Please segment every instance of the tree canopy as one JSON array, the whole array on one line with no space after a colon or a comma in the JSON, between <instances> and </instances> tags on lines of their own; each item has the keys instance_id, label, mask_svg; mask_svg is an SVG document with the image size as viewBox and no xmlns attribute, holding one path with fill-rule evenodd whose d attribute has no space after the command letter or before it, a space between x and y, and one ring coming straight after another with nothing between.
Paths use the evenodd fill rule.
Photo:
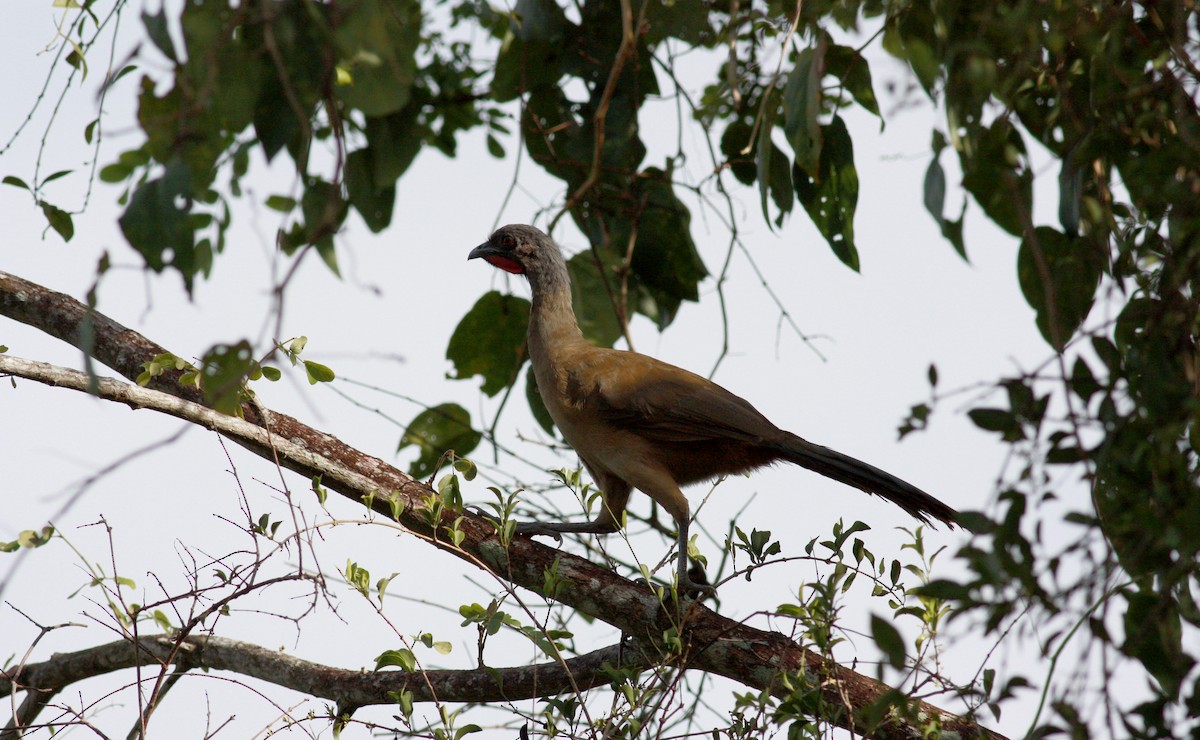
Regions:
<instances>
[{"instance_id":1,"label":"tree canopy","mask_svg":"<svg viewBox=\"0 0 1200 740\"><path fill-rule=\"evenodd\" d=\"M125 242L99 257L93 290L80 301L0 272L0 313L80 348L89 360L82 373L0 354L0 372L175 416L211 429L300 476L282 484L291 508L298 479L322 509L331 490L496 580L496 600L451 608L480 634L477 670L428 671L417 657L444 644L426 633L380 654L372 680L310 664L272 664L261 648L227 639L212 624L232 604L256 598L272 581L257 570L268 557L316 557L321 543L303 519L251 519L245 532L260 554L197 565L188 614L132 603L114 572L92 570L120 641L69 657L16 656L0 681L0 694L25 694L10 727L87 722L87 713L46 717L55 695L103 665L161 671L137 717L142 732L178 677L202 667L265 679L334 702L323 726L347 727L362 706L392 704L391 732L458 738L478 728L446 707L542 698L538 715L509 714L499 725L528 735L679 734L820 736L831 725L878 738L958 731L975 736L1013 704L1037 703L1029 735L1183 737L1200 717L1200 496L1197 453L1200 449L1200 107L1200 17L1194 2L937 2L870 0L714 3L620 0L419 3L415 0L193 1L140 10L137 46L115 51L126 0L64 4L48 80L65 69L62 96L81 94L83 79L101 77L92 121L47 120L43 137L27 127L44 95L0 151L36 150L32 169L2 173L59 238L76 245L89 235L75 226L94 200L115 199ZM826 563L794 603L762 605L794 631L741 623L624 577L652 571L607 554L616 571L520 537L506 527L519 512L512 486L494 486L493 523L462 504L481 460L511 442L461 403L430 397L399 434L399 447L417 449L408 474L258 402L254 391L295 365L312 384L336 382L336 362L308 358L305 338L278 335L287 301L314 300L289 289L298 267L315 256L336 276L345 271L354 229L386 234L415 161L432 150L455 159L462 141L482 133L488 153L517 167L508 196L533 177L549 177L559 196L527 219L557 235L572 224L587 247L568 260L583 332L595 344L633 346L631 326L645 320L668 336L685 303L724 302L731 257L761 248L746 237L749 221L770 231L806 219L846 271L871 264L854 231L865 180L855 147L919 107L936 110L923 181L911 183L952 252L971 262L970 223L989 222L1011 236L1013 268L1045 352L1037 366L999 369L965 390L944 388L931 363L928 394L898 424L900 438L922 433L952 404L1008 451L1010 462L963 520L971 536L940 559L916 531L901 553L872 552L853 517L810 543L804 556ZM239 218L268 225L279 273L269 286L276 327L233 327L239 338L204 348L168 348L106 316L97 290L127 254L193 296L221 264L253 246L230 236ZM445 341L450 378L477 383L496 419L517 390L551 446L558 439L525 366L525 299L498 289L482 294ZM910 641L888 619L872 617L868 642L901 681L875 680L839 663L838 599L859 577L895 618L916 618L921 635ZM977 676L944 676L934 647L945 623L965 625L986 645L1014 634L1034 635L1049 675L983 666ZM744 531L732 522L724 550L732 572L748 578L780 553L769 532ZM722 725L687 724L704 686L681 678L692 670L737 681ZM503 629L537 645L543 662L518 668L488 669L483 645ZM79 127L91 159L46 175L41 165L50 130ZM349 562L339 577L381 610L390 583ZM597 650L572 640L573 625L595 619L617 628L623 637ZM107 129L111 99L135 105L136 143ZM302 566L276 578L309 585L315 610L333 572ZM566 455L556 483L590 505L590 485ZM30 553L62 534L39 524L2 548ZM729 245L724 265L706 262L698 245L715 227ZM780 281L760 275L782 323L795 328ZM903 64L905 76L882 87L874 74L884 55ZM558 606L536 619L508 583ZM85 193L77 209L60 199L65 182ZM604 708L583 697L591 686L611 687ZM503 211L508 199L498 188L496 202L458 206ZM413 705L433 701L439 715L426 721ZM131 382L99 378L99 362ZM212 587L199 573L216 566L221 582ZM1053 218L1036 207L1051 192Z\"/></svg>"}]
</instances>

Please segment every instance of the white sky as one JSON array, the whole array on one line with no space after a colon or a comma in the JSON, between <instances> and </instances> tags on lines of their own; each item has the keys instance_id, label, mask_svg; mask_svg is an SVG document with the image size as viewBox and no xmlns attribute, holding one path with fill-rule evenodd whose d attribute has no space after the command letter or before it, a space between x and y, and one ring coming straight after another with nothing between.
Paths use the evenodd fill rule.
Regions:
<instances>
[{"instance_id":1,"label":"white sky","mask_svg":"<svg viewBox=\"0 0 1200 740\"><path fill-rule=\"evenodd\" d=\"M755 259L801 328L818 339L824 362L779 323L777 310L741 255L735 256L728 290L731 351L715 380L750 400L780 426L889 470L962 509L987 507L1007 449L974 428L961 412L976 394L963 394L939 407L929 431L896 443L896 428L911 405L928 398L927 365L937 363L943 389L959 388L1035 365L1048 355L1015 280L1016 243L971 209L965 233L971 264L959 260L921 204L932 112L928 107L890 115L885 132L869 114L848 113L861 186L855 229L862 275L839 264L798 205L781 233L771 233L759 211L757 191L738 189L739 223ZM499 273L465 255L489 234L512 176L513 160L488 157L480 134L461 137L457 160L426 149L400 183L394 223L376 237L353 214L337 242L344 278L338 281L316 258L306 261L290 290L283 336L308 335L306 356L332 366L339 375L400 393L428 405L454 400L490 421L499 399L481 399L477 381L450 381L444 354L453 327L485 290L506 285ZM215 342L266 338L275 213L240 211L211 280L198 282L194 302L187 301L174 274L144 276L116 226L118 188L97 182L73 241L64 245L21 189L0 187L5 233L0 268L81 298L105 249L117 265L100 288L100 310L182 355L198 355ZM152 573L179 587L183 545L215 556L246 544L229 520L244 522L226 454L214 435L194 428L179 441L120 468L88 490L56 523L86 559L112 566L101 516L112 526L117 570L139 584L135 602L154 599ZM182 423L21 381L0 389L0 462L5 476L0 541L44 524L83 480L125 454L174 434ZM723 484L704 507L699 522L717 536L752 495L738 526L772 530L791 556L840 518L870 522L867 545L879 556L898 556L904 538L892 529L916 524L893 506L788 466ZM377 577L398 571L391 592L451 605L487 601L493 588L485 576L383 527L344 526L329 529L317 552L329 574L352 558ZM40 643L31 660L115 639L99 621L93 588L66 599L88 582L75 553L58 541L22 559L0 555L4 599L44 624L74 621L87 626L56 631ZM323 610L296 633L289 622L242 613L222 622L218 632L342 667L372 667L374 656L400 642L349 588L333 585L343 623ZM0 111L0 136L5 142L33 106L54 54L56 12L40 3L9 14L0 35L0 78L7 103ZM261 400L368 452L406 465L409 456L392 456L402 429L291 373L282 383L258 388ZM46 198L69 211L80 208L90 154L81 130L97 114L94 92L108 62L97 47L85 87L67 96L47 140L40 171L77 170L48 188ZM636 349L704 374L720 350L720 317L711 279L699 304L684 304L675 325L661 337L644 318L633 326ZM213 675L183 682L156 721L201 730L209 691L214 724L237 713L233 736L250 736L279 715L278 709ZM418 652L435 666L474 667L474 631L452 613L393 599L387 613L404 636L428 631L456 646L449 657ZM723 613L738 619L790 600L813 569L793 563L723 587ZM138 74L123 79L108 102L100 167L141 142L131 118ZM31 180L37 147L65 76L57 74L33 121L0 160L0 174ZM274 471L238 448L229 449L253 514L283 512ZM0 322L0 340L12 354L80 367L78 352L14 322ZM526 158L518 191L498 221L524 222L562 190ZM553 468L563 464L517 436L540 437L519 393L513 395L498 430L503 443ZM954 680L969 680L989 646L948 637L941 658ZM37 631L11 608L0 606L0 660L23 653ZM690 202L698 247L711 272L719 270L728 238ZM102 703L95 723L110 733L127 732L137 703L128 691ZM256 156L253 196L292 192L283 154L269 171ZM419 407L340 382L344 392L406 424ZM864 601L865 585L846 602L845 626L861 630L885 605ZM1007 734L1023 734L1037 700L1031 696L990 725ZM1039 172L1036 222L1055 222L1054 171ZM550 474L501 457L497 478L547 484ZM633 539L641 560L656 563L672 544L653 532ZM675 118L665 114L645 118L646 140L673 142ZM874 56L875 88L887 113L886 81L900 79L898 66ZM580 646L588 650L616 639L609 627L580 625ZM322 707L269 686L265 692L300 714ZM133 5L122 20L120 50L142 30ZM284 589L247 603L296 612ZM529 651L511 639L496 665L533 659ZM321 516L303 481L288 477L313 519ZM337 500L328 506L336 516L360 520L361 510ZM575 232L556 233L569 254L586 246ZM956 548L962 534L929 533L931 543ZM465 489L467 499L480 503L490 498L479 481ZM696 180L710 167L699 155L689 165ZM107 679L82 684L84 696L96 694ZM652 147L645 163L661 165L663 152ZM952 187L947 210L956 213L960 196ZM715 562L718 546L702 539L702 548ZM848 658L870 641L862 638L846 648ZM490 465L491 449L480 448L474 457ZM512 291L527 296L523 282L508 281ZM707 489L693 488L693 509ZM1015 668L1031 671L1027 652Z\"/></svg>"}]
</instances>

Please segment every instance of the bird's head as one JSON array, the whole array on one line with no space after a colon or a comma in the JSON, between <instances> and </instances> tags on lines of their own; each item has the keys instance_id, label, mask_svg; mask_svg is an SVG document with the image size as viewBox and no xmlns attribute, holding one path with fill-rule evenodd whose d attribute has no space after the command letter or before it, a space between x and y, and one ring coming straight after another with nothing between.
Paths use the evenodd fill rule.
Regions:
<instances>
[{"instance_id":1,"label":"bird's head","mask_svg":"<svg viewBox=\"0 0 1200 740\"><path fill-rule=\"evenodd\" d=\"M521 224L510 224L495 231L486 242L473 249L467 259L482 258L494 266L513 274L524 275L543 273L553 263L562 261L561 253L550 237L540 230L532 226Z\"/></svg>"}]
</instances>

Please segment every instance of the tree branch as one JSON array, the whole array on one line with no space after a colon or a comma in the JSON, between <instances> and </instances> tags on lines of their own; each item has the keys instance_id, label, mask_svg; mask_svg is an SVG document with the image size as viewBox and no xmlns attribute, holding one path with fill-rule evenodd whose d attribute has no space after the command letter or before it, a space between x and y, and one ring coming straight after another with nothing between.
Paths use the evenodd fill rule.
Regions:
<instances>
[{"instance_id":1,"label":"tree branch","mask_svg":"<svg viewBox=\"0 0 1200 740\"><path fill-rule=\"evenodd\" d=\"M90 393L138 408L151 408L210 428L258 454L310 479L320 474L322 485L391 518L394 502L403 506L397 521L432 544L508 581L613 625L639 643L647 662L666 662L721 675L755 689L781 691L781 677L786 674L799 689L819 696L823 707L849 707L852 711L822 718L853 732L878 738L919 738L929 722L962 738L999 737L974 722L922 701L911 701L908 713L892 712L883 723L867 722L860 711L896 694L893 688L807 651L780 633L760 630L716 614L699 603L687 603L681 612L660 602L653 590L588 561L522 537L503 547L490 520L467 511L443 511L440 521L432 522L425 501L436 492L382 460L362 453L287 416L248 405L243 407L244 420L218 413L202 405L197 389L176 383L177 374L163 373L145 388L0 354L0 372ZM80 347L91 356L131 379L143 372L140 364L167 350L67 296L0 271L0 312ZM681 637L682 652L670 655L662 644L662 635L673 627ZM458 547L450 544L444 530L456 522L463 539ZM566 684L541 684L541 696L559 694ZM555 593L544 593L547 572L557 572Z\"/></svg>"},{"instance_id":2,"label":"tree branch","mask_svg":"<svg viewBox=\"0 0 1200 740\"><path fill-rule=\"evenodd\" d=\"M10 675L0 670L0 698L24 690L44 704L60 691L78 681L138 666L181 666L186 670L225 670L332 701L344 709L397 703L391 693L408 690L416 703L436 699L447 702L484 703L514 701L547 695L547 688L568 685L568 674L582 690L612 682L612 675L605 667L638 665L635 649L616 644L564 661L509 668L480 668L472 670L375 671L335 668L248 643L215 636L190 636L181 640L162 635L130 640L119 640L72 653L57 654L44 662L27 665Z\"/></svg>"}]
</instances>

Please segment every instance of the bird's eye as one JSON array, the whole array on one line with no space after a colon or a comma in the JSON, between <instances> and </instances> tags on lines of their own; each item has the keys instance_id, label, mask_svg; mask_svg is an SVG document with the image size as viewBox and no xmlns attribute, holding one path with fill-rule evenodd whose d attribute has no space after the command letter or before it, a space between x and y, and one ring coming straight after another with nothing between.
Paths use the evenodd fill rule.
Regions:
<instances>
[{"instance_id":1,"label":"bird's eye","mask_svg":"<svg viewBox=\"0 0 1200 740\"><path fill-rule=\"evenodd\" d=\"M515 241L513 237L509 234L505 234L501 236L501 247L506 250L509 251L513 250L515 246Z\"/></svg>"}]
</instances>

